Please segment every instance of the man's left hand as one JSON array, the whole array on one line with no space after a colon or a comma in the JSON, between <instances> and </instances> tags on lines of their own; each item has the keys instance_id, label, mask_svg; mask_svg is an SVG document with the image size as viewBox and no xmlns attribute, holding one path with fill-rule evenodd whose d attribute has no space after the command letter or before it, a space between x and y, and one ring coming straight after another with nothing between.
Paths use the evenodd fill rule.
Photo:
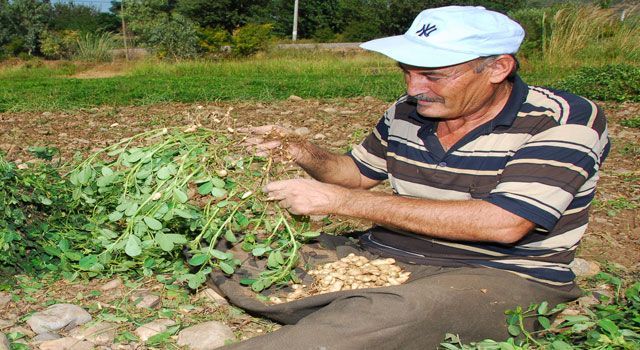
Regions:
<instances>
[{"instance_id":1,"label":"man's left hand","mask_svg":"<svg viewBox=\"0 0 640 350\"><path fill-rule=\"evenodd\" d=\"M272 182L266 185L263 190L268 196L268 200L278 201L280 207L287 209L290 213L298 215L323 215L335 213L346 197L346 193L348 189L335 185L328 184L309 179L292 179Z\"/></svg>"}]
</instances>

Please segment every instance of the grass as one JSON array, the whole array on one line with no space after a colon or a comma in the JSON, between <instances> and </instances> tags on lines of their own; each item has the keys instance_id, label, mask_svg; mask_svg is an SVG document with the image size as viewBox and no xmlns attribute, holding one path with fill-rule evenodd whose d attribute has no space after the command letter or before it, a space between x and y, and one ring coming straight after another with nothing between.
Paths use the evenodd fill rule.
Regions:
<instances>
[{"instance_id":1,"label":"grass","mask_svg":"<svg viewBox=\"0 0 640 350\"><path fill-rule=\"evenodd\" d=\"M403 86L401 75L392 61L370 54L344 55L328 53L307 52L307 56L301 57L297 54L289 56L278 55L241 60L214 62L195 61L169 64L161 62L142 62L133 64L123 76L98 79L76 79L69 74L73 69L34 67L7 68L0 70L0 84L6 88L0 91L0 111L61 110L84 108L103 105L123 106L128 105L144 105L165 102L183 102L233 100L265 101L287 99L291 94L306 98L330 98L364 96L368 95L390 101L402 94Z\"/></svg>"}]
</instances>

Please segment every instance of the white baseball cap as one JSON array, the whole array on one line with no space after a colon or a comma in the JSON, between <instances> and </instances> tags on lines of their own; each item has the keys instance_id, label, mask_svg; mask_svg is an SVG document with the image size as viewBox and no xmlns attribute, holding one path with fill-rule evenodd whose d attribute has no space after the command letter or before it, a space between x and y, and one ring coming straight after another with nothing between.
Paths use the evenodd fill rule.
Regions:
<instances>
[{"instance_id":1,"label":"white baseball cap","mask_svg":"<svg viewBox=\"0 0 640 350\"><path fill-rule=\"evenodd\" d=\"M406 34L372 40L359 45L364 49L379 52L401 63L419 67L441 67L453 65L472 60L479 57L503 54L512 54L516 53L524 37L524 30L519 24L503 14L485 9L479 6L449 6L424 10L416 17Z\"/></svg>"}]
</instances>

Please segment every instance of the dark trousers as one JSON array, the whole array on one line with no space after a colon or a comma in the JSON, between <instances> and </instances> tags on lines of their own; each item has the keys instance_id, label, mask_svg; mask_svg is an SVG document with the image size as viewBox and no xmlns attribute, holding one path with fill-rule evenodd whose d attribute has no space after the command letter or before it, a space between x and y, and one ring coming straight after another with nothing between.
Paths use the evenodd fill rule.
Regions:
<instances>
[{"instance_id":1,"label":"dark trousers","mask_svg":"<svg viewBox=\"0 0 640 350\"><path fill-rule=\"evenodd\" d=\"M527 280L509 272L489 268L451 267L399 264L405 269L412 271L411 279L403 285L323 294L283 304L267 305L259 301L244 288L220 275L214 275L212 280L229 298L231 302L251 313L267 317L286 324L277 331L224 347L224 349L355 349L437 349L447 333L458 334L465 343L487 339L503 340L508 337L505 311L520 306L526 308L532 303L548 301L551 305L572 300L580 296L580 290L576 287L568 291L564 291ZM371 257L369 253L348 244L331 247L325 254L316 255L321 261L334 259L334 247L339 258L351 252Z\"/></svg>"}]
</instances>

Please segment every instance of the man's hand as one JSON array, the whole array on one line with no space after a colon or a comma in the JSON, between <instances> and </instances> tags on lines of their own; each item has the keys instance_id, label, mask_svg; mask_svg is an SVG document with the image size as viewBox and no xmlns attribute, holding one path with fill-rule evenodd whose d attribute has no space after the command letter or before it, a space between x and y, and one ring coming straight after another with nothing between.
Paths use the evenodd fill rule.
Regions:
<instances>
[{"instance_id":1,"label":"man's hand","mask_svg":"<svg viewBox=\"0 0 640 350\"><path fill-rule=\"evenodd\" d=\"M279 205L293 214L300 215L322 215L334 213L343 204L348 189L339 186L323 183L315 180L307 179L294 179L290 180L277 181L267 184L262 190L268 194L268 200L278 201Z\"/></svg>"},{"instance_id":2,"label":"man's hand","mask_svg":"<svg viewBox=\"0 0 640 350\"><path fill-rule=\"evenodd\" d=\"M300 152L300 148L294 140L298 135L293 131L284 127L276 125L265 125L263 126L237 129L241 132L251 135L244 140L243 144L253 150L256 156L265 157L272 155L283 160L293 160L295 161Z\"/></svg>"}]
</instances>

